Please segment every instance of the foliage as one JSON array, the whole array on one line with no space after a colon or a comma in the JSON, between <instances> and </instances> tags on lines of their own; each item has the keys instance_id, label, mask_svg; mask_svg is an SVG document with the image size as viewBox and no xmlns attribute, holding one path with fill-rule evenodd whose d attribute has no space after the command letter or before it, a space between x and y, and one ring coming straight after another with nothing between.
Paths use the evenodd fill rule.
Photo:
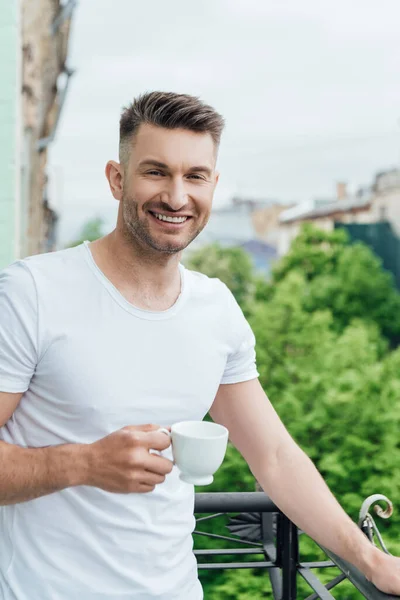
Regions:
<instances>
[{"instance_id":1,"label":"foliage","mask_svg":"<svg viewBox=\"0 0 400 600\"><path fill-rule=\"evenodd\" d=\"M386 355L386 344L377 326L361 320L354 320L341 333L334 330L332 314L327 311L319 311L309 314L301 306L300 294L295 292L302 286L298 273L292 273L281 285L272 301L267 305L257 307L250 322L257 333L257 352L261 383L268 393L283 421L295 439L315 462L325 479L355 520L363 498L377 491L385 493L400 503L400 449L398 441L400 418L400 370L396 371L394 365L399 365L400 349ZM393 519L400 527L400 518Z\"/></svg>"},{"instance_id":2,"label":"foliage","mask_svg":"<svg viewBox=\"0 0 400 600\"><path fill-rule=\"evenodd\" d=\"M102 228L103 230L103 219L99 217L95 217L84 224L79 235L78 239L68 244L68 247L73 247L77 246L81 244L85 241L94 241L99 238L103 235Z\"/></svg>"},{"instance_id":3,"label":"foliage","mask_svg":"<svg viewBox=\"0 0 400 600\"><path fill-rule=\"evenodd\" d=\"M241 248L224 248L217 244L213 244L197 251L189 255L188 262L188 268L207 274L210 277L217 277L227 285L239 303L244 309L252 297L254 291L255 283L252 260L246 251Z\"/></svg>"},{"instance_id":4,"label":"foliage","mask_svg":"<svg viewBox=\"0 0 400 600\"><path fill-rule=\"evenodd\" d=\"M373 493L387 494L396 507L400 507L400 348L394 348L400 332L400 297L389 274L383 270L377 257L363 244L350 244L343 230L327 234L307 225L294 242L290 251L275 268L270 282L258 282L249 269L240 280L234 275L229 278L228 268L237 269L237 262L223 249L202 250L203 260L197 259L197 268L213 276L222 276L246 311L257 340L257 359L261 382L290 433L315 463L329 486L347 512L356 522L362 501ZM266 573L246 570L201 573L207 600L269 597ZM234 448L231 447L210 491L235 491L254 488L254 480L247 465ZM395 512L389 523L378 522L389 549L394 553L400 552L397 532L400 528L400 511ZM315 560L318 552L312 540L302 536L301 546L303 560ZM333 595L344 600L362 598L349 583L339 586ZM211 521L208 525L213 532L226 534L222 526ZM309 592L302 582L298 597L305 597ZM333 572L320 572L319 576L325 581ZM214 541L207 547L216 547ZM203 537L200 546L205 546Z\"/></svg>"},{"instance_id":5,"label":"foliage","mask_svg":"<svg viewBox=\"0 0 400 600\"><path fill-rule=\"evenodd\" d=\"M334 320L333 327L342 331L354 318L358 317L377 324L388 339L397 342L400 335L400 296L395 288L393 276L382 268L380 259L364 244L358 243L350 245L347 234L344 230L336 230L332 232L323 232L307 224L293 243L290 252L278 263L273 272L273 285L283 281L289 273L300 272L308 283L303 289L302 306L309 312L327 309L331 310Z\"/></svg>"},{"instance_id":6,"label":"foliage","mask_svg":"<svg viewBox=\"0 0 400 600\"><path fill-rule=\"evenodd\" d=\"M268 578L263 570L257 570L240 569L226 572L221 576L215 586L211 588L209 593L204 595L206 600L218 600L222 599L227 600L254 600L260 598L273 598Z\"/></svg>"},{"instance_id":7,"label":"foliage","mask_svg":"<svg viewBox=\"0 0 400 600\"><path fill-rule=\"evenodd\" d=\"M348 237L345 230L339 229L332 232L326 232L318 229L307 223L303 227L300 233L292 243L290 250L275 266L273 270L274 278L274 282L277 283L286 277L286 275L295 270L301 272L307 280L313 280L316 276L330 274L335 272L337 266L339 255L343 248L348 242Z\"/></svg>"}]
</instances>

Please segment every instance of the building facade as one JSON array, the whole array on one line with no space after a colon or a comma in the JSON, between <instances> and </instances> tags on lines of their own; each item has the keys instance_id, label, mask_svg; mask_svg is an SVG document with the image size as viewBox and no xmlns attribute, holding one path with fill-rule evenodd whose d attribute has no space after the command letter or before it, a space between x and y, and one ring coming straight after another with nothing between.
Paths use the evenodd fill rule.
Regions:
<instances>
[{"instance_id":1,"label":"building facade","mask_svg":"<svg viewBox=\"0 0 400 600\"><path fill-rule=\"evenodd\" d=\"M256 238L263 241L276 249L278 248L280 235L280 217L282 213L292 207L294 205L285 205L281 203L273 202L268 206L256 209L251 216Z\"/></svg>"},{"instance_id":2,"label":"building facade","mask_svg":"<svg viewBox=\"0 0 400 600\"><path fill-rule=\"evenodd\" d=\"M297 236L304 222L310 222L319 228L326 231L332 231L337 224L354 224L365 225L376 223L386 222L390 224L396 234L400 237L400 170L395 168L377 174L373 183L366 188L360 188L355 195L349 195L343 182L337 184L337 195L336 199L316 200L304 203L282 212L279 218L280 222L279 232L278 251L279 256L286 254L292 242Z\"/></svg>"},{"instance_id":3,"label":"building facade","mask_svg":"<svg viewBox=\"0 0 400 600\"><path fill-rule=\"evenodd\" d=\"M400 169L392 169L377 174L372 187L373 200L371 205L372 211L371 217L373 222L381 222L385 221L389 222L397 236L400 237Z\"/></svg>"},{"instance_id":4,"label":"building facade","mask_svg":"<svg viewBox=\"0 0 400 600\"><path fill-rule=\"evenodd\" d=\"M55 0L8 0L0 6L0 71L2 75L2 85L0 91L0 137L5 143L1 144L0 228L0 269L17 258L54 249L57 218L47 194L48 184L46 169L48 150L54 138L72 72L66 65L72 17L76 2Z\"/></svg>"}]
</instances>

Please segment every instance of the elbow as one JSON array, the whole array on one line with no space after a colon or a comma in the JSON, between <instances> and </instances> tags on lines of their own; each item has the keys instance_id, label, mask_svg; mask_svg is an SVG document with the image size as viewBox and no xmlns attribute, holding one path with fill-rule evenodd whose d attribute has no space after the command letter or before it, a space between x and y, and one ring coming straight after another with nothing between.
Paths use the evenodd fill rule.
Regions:
<instances>
[{"instance_id":1,"label":"elbow","mask_svg":"<svg viewBox=\"0 0 400 600\"><path fill-rule=\"evenodd\" d=\"M269 489L274 486L276 481L281 478L288 467L293 468L294 465L302 463L306 459L306 455L300 447L294 442L292 438L288 438L285 442L280 444L273 450L266 453L251 465L251 470L254 476L265 492L269 493Z\"/></svg>"}]
</instances>

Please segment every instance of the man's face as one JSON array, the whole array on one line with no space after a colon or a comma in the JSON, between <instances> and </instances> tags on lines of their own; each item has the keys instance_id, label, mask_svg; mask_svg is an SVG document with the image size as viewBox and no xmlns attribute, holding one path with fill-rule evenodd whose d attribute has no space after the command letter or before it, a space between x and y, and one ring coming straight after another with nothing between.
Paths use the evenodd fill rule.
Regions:
<instances>
[{"instance_id":1,"label":"man's face","mask_svg":"<svg viewBox=\"0 0 400 600\"><path fill-rule=\"evenodd\" d=\"M182 129L171 130L146 124L141 126L133 141L129 161L124 173L122 203L122 215L125 234L131 239L159 252L171 254L182 251L201 231L208 221L211 209L213 195L218 178L215 171L216 149L211 135L207 133L197 133Z\"/></svg>"}]
</instances>

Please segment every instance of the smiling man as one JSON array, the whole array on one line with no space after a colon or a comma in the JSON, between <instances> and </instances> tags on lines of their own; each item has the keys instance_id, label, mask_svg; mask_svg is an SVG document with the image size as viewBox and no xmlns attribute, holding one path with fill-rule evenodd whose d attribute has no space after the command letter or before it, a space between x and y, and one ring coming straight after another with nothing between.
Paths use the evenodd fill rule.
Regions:
<instances>
[{"instance_id":1,"label":"smiling man","mask_svg":"<svg viewBox=\"0 0 400 600\"><path fill-rule=\"evenodd\" d=\"M223 424L263 488L288 516L317 541L357 566L384 591L400 593L400 561L375 549L337 503L313 465L289 435L258 382L253 333L229 290L221 282L187 270L180 263L182 251L207 224L218 177L215 164L224 120L211 108L192 96L157 92L138 97L120 117L120 162L110 161L105 168L112 195L120 203L115 231L93 243L18 261L0 273L0 597L4 600L200 600L203 596L192 548L194 487L181 481L173 464L169 438L157 429L184 420L202 420L209 410L215 421Z\"/></svg>"}]
</instances>

